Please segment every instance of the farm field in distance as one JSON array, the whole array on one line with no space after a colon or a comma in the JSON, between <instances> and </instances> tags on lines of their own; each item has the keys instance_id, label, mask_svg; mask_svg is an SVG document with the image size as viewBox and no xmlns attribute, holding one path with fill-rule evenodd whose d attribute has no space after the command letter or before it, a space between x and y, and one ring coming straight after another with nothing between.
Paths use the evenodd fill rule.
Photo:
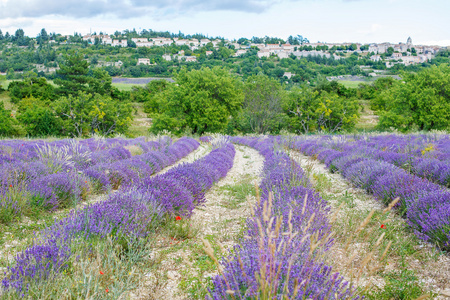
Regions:
<instances>
[{"instance_id":1,"label":"farm field in distance","mask_svg":"<svg viewBox=\"0 0 450 300\"><path fill-rule=\"evenodd\" d=\"M438 133L422 134L280 135L229 136L216 134L197 137L146 136L131 139L121 138L60 139L49 140L15 139L0 140L0 299L29 298L59 298L200 299L223 299L261 296L306 299L443 299L450 296L450 135Z\"/></svg>"}]
</instances>

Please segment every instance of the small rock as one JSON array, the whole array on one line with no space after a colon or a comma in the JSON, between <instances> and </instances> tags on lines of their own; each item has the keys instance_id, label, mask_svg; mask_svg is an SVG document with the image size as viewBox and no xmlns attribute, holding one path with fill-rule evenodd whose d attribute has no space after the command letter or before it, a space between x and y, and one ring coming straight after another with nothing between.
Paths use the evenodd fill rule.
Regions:
<instances>
[{"instance_id":1,"label":"small rock","mask_svg":"<svg viewBox=\"0 0 450 300\"><path fill-rule=\"evenodd\" d=\"M178 277L178 273L174 271L168 271L167 276L169 279L174 280Z\"/></svg>"},{"instance_id":2,"label":"small rock","mask_svg":"<svg viewBox=\"0 0 450 300\"><path fill-rule=\"evenodd\" d=\"M442 295L450 298L450 290L443 290L445 291L441 291L440 294Z\"/></svg>"}]
</instances>

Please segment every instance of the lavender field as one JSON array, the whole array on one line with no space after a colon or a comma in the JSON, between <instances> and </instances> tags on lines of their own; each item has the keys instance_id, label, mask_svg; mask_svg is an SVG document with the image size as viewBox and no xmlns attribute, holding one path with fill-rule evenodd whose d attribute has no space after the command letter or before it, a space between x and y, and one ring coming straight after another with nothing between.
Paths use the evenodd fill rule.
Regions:
<instances>
[{"instance_id":1,"label":"lavender field","mask_svg":"<svg viewBox=\"0 0 450 300\"><path fill-rule=\"evenodd\" d=\"M63 140L0 140L0 299L359 299L446 299L450 291L450 136L423 135L280 136L236 137L223 136L173 139L166 136L156 138Z\"/></svg>"}]
</instances>

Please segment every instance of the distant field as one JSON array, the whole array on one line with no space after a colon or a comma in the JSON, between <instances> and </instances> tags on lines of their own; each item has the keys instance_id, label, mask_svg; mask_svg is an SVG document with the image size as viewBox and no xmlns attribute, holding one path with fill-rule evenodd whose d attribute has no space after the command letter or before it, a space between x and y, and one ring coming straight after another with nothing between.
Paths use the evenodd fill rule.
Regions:
<instances>
[{"instance_id":1,"label":"distant field","mask_svg":"<svg viewBox=\"0 0 450 300\"><path fill-rule=\"evenodd\" d=\"M136 84L118 83L112 83L112 86L117 88L122 91L131 91L133 87L137 86L139 87L143 87L146 85L144 84Z\"/></svg>"},{"instance_id":2,"label":"distant field","mask_svg":"<svg viewBox=\"0 0 450 300\"><path fill-rule=\"evenodd\" d=\"M7 81L3 81L2 80L1 85L4 89L6 89L11 81L12 80L5 80Z\"/></svg>"},{"instance_id":3,"label":"distant field","mask_svg":"<svg viewBox=\"0 0 450 300\"><path fill-rule=\"evenodd\" d=\"M174 82L172 78L153 78L155 77L147 78L121 78L115 77L117 78L112 78L112 85L120 90L125 91L130 91L135 86L142 87L144 86L151 81L156 80L166 80L170 82Z\"/></svg>"},{"instance_id":4,"label":"distant field","mask_svg":"<svg viewBox=\"0 0 450 300\"><path fill-rule=\"evenodd\" d=\"M112 82L115 83L131 84L135 85L146 84L154 80L166 80L170 82L174 82L175 81L171 78L160 78L156 77L138 78L128 78L118 77L114 77L113 79L112 77Z\"/></svg>"},{"instance_id":5,"label":"distant field","mask_svg":"<svg viewBox=\"0 0 450 300\"><path fill-rule=\"evenodd\" d=\"M358 81L342 80L337 81L345 86L345 87L350 88L356 88L360 85L358 84L366 83L364 84L369 84L372 82L370 81Z\"/></svg>"}]
</instances>

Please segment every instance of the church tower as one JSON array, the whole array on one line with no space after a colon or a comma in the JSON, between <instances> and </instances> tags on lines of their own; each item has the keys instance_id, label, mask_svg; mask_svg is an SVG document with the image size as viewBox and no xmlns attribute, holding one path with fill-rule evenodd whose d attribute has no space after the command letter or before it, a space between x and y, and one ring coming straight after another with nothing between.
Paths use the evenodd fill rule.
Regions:
<instances>
[{"instance_id":1,"label":"church tower","mask_svg":"<svg viewBox=\"0 0 450 300\"><path fill-rule=\"evenodd\" d=\"M408 37L407 41L407 45L409 49L412 45L412 41L411 37Z\"/></svg>"}]
</instances>

